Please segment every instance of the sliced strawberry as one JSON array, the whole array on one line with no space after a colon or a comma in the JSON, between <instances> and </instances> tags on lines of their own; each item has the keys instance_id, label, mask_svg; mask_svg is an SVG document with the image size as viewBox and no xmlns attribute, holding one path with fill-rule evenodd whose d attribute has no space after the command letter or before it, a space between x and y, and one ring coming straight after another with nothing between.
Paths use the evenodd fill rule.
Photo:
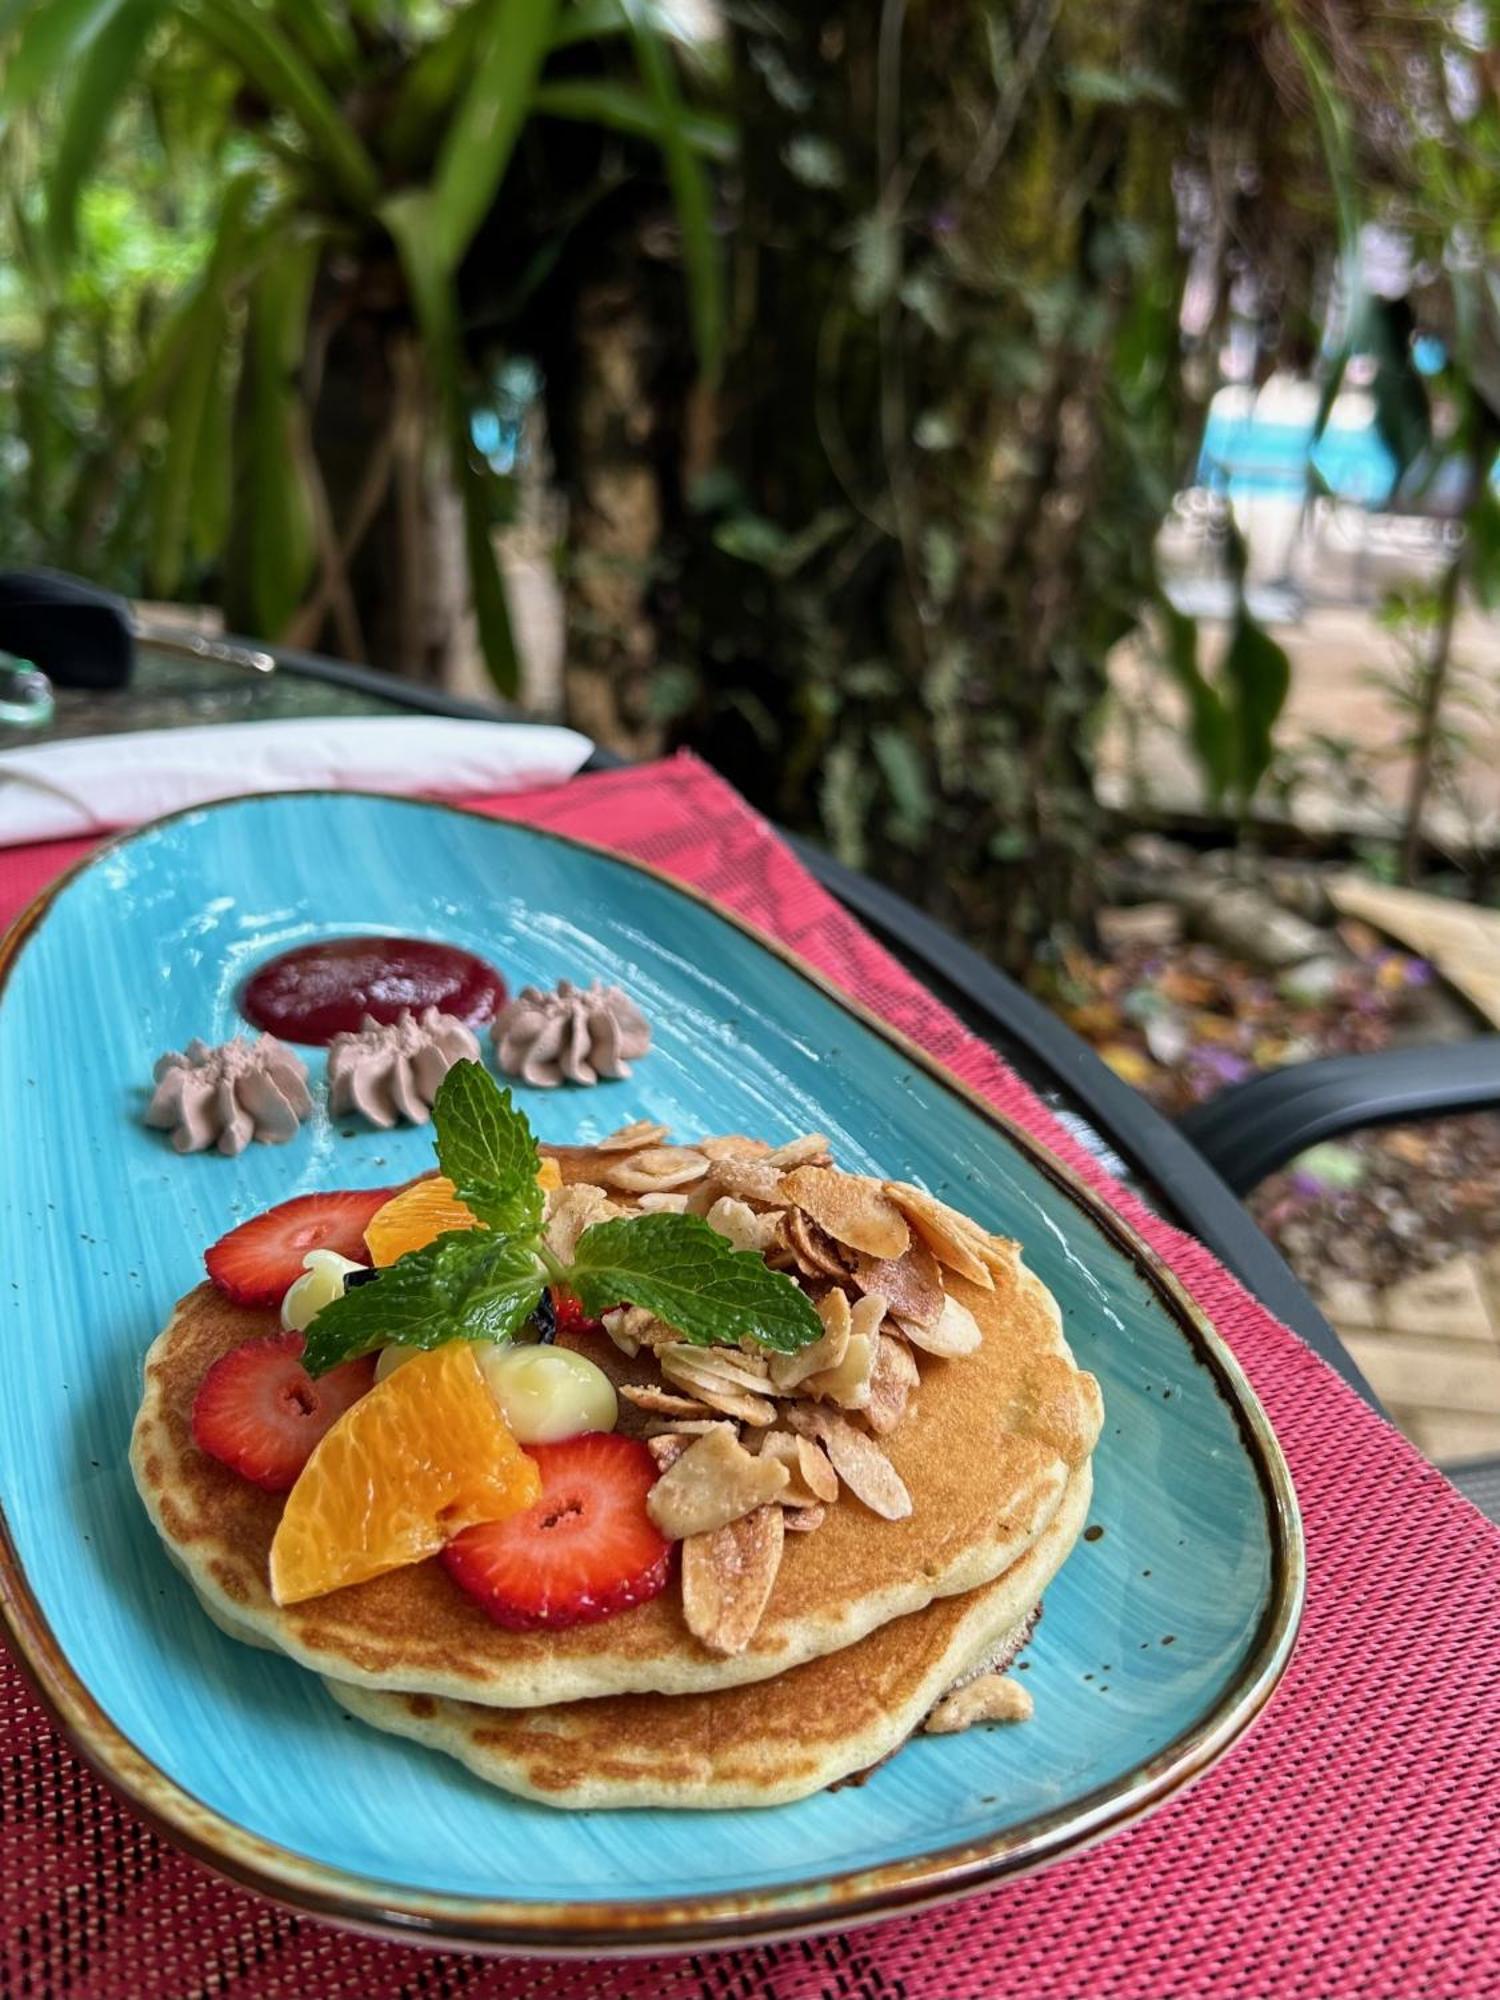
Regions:
<instances>
[{"instance_id":1,"label":"sliced strawberry","mask_svg":"<svg viewBox=\"0 0 1500 2000\"><path fill-rule=\"evenodd\" d=\"M497 1624L509 1630L554 1629L605 1619L660 1594L668 1579L671 1549L647 1514L646 1499L659 1472L643 1442L604 1431L528 1448L543 1478L541 1497L530 1509L503 1520L466 1529L445 1547L442 1559L451 1576Z\"/></svg>"},{"instance_id":2,"label":"sliced strawberry","mask_svg":"<svg viewBox=\"0 0 1500 2000\"><path fill-rule=\"evenodd\" d=\"M199 1448L271 1493L289 1491L324 1433L373 1384L376 1358L373 1354L343 1363L314 1380L302 1364L303 1334L291 1332L243 1343L210 1366L196 1395L191 1416L192 1435Z\"/></svg>"},{"instance_id":3,"label":"sliced strawberry","mask_svg":"<svg viewBox=\"0 0 1500 2000\"><path fill-rule=\"evenodd\" d=\"M577 1295L561 1286L551 1288L555 1319L555 1335L602 1332L602 1322L588 1315Z\"/></svg>"},{"instance_id":4,"label":"sliced strawberry","mask_svg":"<svg viewBox=\"0 0 1500 2000\"><path fill-rule=\"evenodd\" d=\"M229 1231L205 1253L205 1267L212 1282L238 1304L250 1306L278 1305L289 1286L302 1274L304 1257L312 1249L329 1249L360 1263L369 1263L363 1232L376 1211L391 1197L389 1188L309 1194L287 1201Z\"/></svg>"}]
</instances>

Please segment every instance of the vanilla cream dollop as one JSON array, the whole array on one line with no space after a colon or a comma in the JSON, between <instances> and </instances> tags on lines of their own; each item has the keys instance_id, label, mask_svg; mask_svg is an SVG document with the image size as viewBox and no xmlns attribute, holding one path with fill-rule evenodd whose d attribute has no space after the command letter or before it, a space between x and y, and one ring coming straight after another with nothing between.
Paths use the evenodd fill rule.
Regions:
<instances>
[{"instance_id":1,"label":"vanilla cream dollop","mask_svg":"<svg viewBox=\"0 0 1500 2000\"><path fill-rule=\"evenodd\" d=\"M597 981L583 989L564 979L552 993L526 986L497 1016L491 1032L500 1069L535 1087L551 1088L564 1081L591 1086L602 1078L616 1079L630 1076L628 1062L647 1054L651 1041L651 1028L637 1007L621 989Z\"/></svg>"},{"instance_id":2,"label":"vanilla cream dollop","mask_svg":"<svg viewBox=\"0 0 1500 2000\"><path fill-rule=\"evenodd\" d=\"M478 1039L463 1022L430 1006L416 1016L405 1010L394 1024L380 1024L367 1015L359 1032L334 1036L328 1053L329 1109L335 1118L357 1112L378 1127L389 1128L401 1120L417 1124L429 1122L433 1098L451 1066L461 1060L480 1060Z\"/></svg>"},{"instance_id":3,"label":"vanilla cream dollop","mask_svg":"<svg viewBox=\"0 0 1500 2000\"><path fill-rule=\"evenodd\" d=\"M238 1037L213 1047L198 1039L189 1042L185 1052L168 1051L154 1066L155 1090L144 1118L148 1127L171 1131L174 1149L188 1154L214 1146L223 1154L236 1157L252 1140L276 1145L290 1140L312 1108L305 1065L293 1051L267 1033L253 1043Z\"/></svg>"}]
</instances>

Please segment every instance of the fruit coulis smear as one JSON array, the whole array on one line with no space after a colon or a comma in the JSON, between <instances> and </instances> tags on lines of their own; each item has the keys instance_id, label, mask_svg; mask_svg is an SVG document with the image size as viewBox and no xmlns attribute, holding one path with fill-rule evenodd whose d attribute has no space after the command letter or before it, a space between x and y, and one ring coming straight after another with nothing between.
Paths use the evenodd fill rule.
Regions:
<instances>
[{"instance_id":1,"label":"fruit coulis smear","mask_svg":"<svg viewBox=\"0 0 1500 2000\"><path fill-rule=\"evenodd\" d=\"M458 947L422 939L354 935L300 946L267 960L248 980L240 993L240 1010L252 1024L280 1039L310 1045L327 1045L336 1034L357 1032L367 1016L382 1024L395 1023L406 1009L417 1013L430 1005L475 1027L491 1020L505 1002L507 990L500 973L475 955Z\"/></svg>"}]
</instances>

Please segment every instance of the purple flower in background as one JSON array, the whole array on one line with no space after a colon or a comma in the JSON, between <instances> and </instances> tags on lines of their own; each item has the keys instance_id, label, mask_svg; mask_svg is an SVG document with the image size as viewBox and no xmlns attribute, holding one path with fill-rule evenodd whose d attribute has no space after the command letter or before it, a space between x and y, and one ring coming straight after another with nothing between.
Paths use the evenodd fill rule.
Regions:
<instances>
[{"instance_id":1,"label":"purple flower in background","mask_svg":"<svg viewBox=\"0 0 1500 2000\"><path fill-rule=\"evenodd\" d=\"M1405 972L1406 983L1410 986L1425 986L1432 983L1434 976L1434 969L1428 961L1420 958L1410 958L1407 962Z\"/></svg>"},{"instance_id":2,"label":"purple flower in background","mask_svg":"<svg viewBox=\"0 0 1500 2000\"><path fill-rule=\"evenodd\" d=\"M1209 1074L1218 1085L1240 1082L1254 1073L1254 1066L1249 1060L1229 1049L1213 1047L1200 1047L1194 1054L1193 1060L1195 1065Z\"/></svg>"},{"instance_id":3,"label":"purple flower in background","mask_svg":"<svg viewBox=\"0 0 1500 2000\"><path fill-rule=\"evenodd\" d=\"M1317 1196L1323 1192L1324 1184L1317 1176L1304 1170L1292 1171L1289 1177L1290 1186L1303 1196Z\"/></svg>"}]
</instances>

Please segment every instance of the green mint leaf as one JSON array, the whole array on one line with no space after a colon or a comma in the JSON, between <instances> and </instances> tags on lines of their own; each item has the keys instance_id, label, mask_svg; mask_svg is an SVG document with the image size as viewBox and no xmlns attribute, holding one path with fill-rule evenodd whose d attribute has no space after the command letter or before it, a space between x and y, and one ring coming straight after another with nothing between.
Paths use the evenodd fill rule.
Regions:
<instances>
[{"instance_id":1,"label":"green mint leaf","mask_svg":"<svg viewBox=\"0 0 1500 2000\"><path fill-rule=\"evenodd\" d=\"M427 1245L400 1258L376 1279L346 1292L317 1313L308 1330L303 1363L314 1377L347 1359L390 1344L430 1349L454 1338L501 1341L511 1338L536 1307L543 1287L543 1272L531 1248L501 1239L487 1230L447 1231Z\"/></svg>"},{"instance_id":2,"label":"green mint leaf","mask_svg":"<svg viewBox=\"0 0 1500 2000\"><path fill-rule=\"evenodd\" d=\"M793 1352L818 1340L824 1329L814 1303L788 1275L772 1271L755 1251L737 1251L700 1217L663 1212L616 1219L593 1226L581 1235L567 1281L593 1317L624 1301L646 1308L695 1344L729 1343L748 1337L777 1352Z\"/></svg>"},{"instance_id":3,"label":"green mint leaf","mask_svg":"<svg viewBox=\"0 0 1500 2000\"><path fill-rule=\"evenodd\" d=\"M480 1221L493 1230L511 1236L535 1236L541 1225L543 1194L537 1183L539 1160L535 1138L526 1117L512 1105L510 1092L497 1084L480 1063L462 1060L451 1067L435 1095L433 1109L437 1155L441 1171L452 1181L458 1195Z\"/></svg>"}]
</instances>

